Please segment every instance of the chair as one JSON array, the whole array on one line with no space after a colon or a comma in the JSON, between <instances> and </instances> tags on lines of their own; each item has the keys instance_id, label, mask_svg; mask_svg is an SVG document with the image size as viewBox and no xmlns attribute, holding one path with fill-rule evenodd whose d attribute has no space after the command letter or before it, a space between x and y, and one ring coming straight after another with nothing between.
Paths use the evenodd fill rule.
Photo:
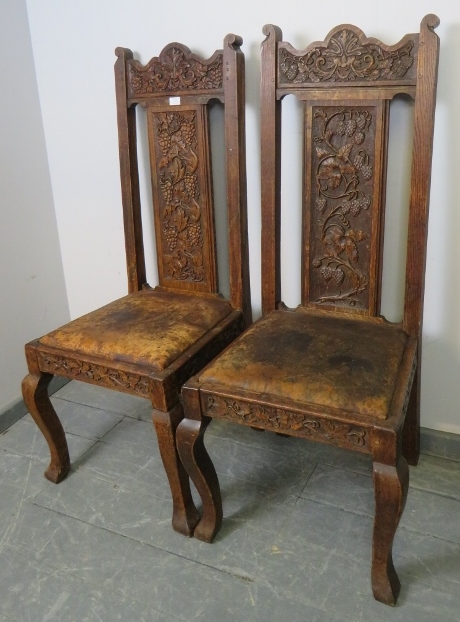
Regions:
<instances>
[{"instance_id":1,"label":"chair","mask_svg":"<svg viewBox=\"0 0 460 622\"><path fill-rule=\"evenodd\" d=\"M178 458L175 441L176 428L183 415L179 400L181 384L209 361L251 323L247 234L244 119L244 57L240 49L242 38L231 34L225 38L223 50L217 50L210 59L204 60L179 43L172 43L143 67L128 48L116 48L115 72L122 195L129 294L26 345L29 374L23 381L23 397L29 411L48 442L52 460L44 476L56 484L64 479L70 468L68 448L63 428L48 397L47 387L54 374L151 399L156 433L173 500L173 529L190 536L199 517L191 496L189 479ZM230 301L218 294L210 147L209 105L212 99L224 103L224 120L229 247ZM147 284L141 218L136 135L136 105L146 108L153 195L159 286L152 288Z\"/></svg>"},{"instance_id":2,"label":"chair","mask_svg":"<svg viewBox=\"0 0 460 622\"><path fill-rule=\"evenodd\" d=\"M429 14L422 20L420 33L407 35L392 47L367 37L355 26L343 25L333 29L323 42L315 42L301 52L282 40L280 28L265 25L266 40L262 43L261 125L262 147L262 316L206 368L183 385L184 418L177 430L178 451L203 500L203 514L193 534L200 539L211 542L223 518L218 480L202 439L211 418L217 417L261 429L343 447L372 456L376 506L373 537L372 584L375 599L394 605L401 587L392 562L392 542L407 496L409 476L407 462L416 465L419 453L419 409L422 311L438 52L437 17ZM410 202L404 311L402 323L390 323L380 316L383 228L390 101L399 93L415 98L412 170L410 180ZM281 302L280 265L280 153L281 99L293 93L304 105L303 220L301 305L293 311Z\"/></svg>"}]
</instances>

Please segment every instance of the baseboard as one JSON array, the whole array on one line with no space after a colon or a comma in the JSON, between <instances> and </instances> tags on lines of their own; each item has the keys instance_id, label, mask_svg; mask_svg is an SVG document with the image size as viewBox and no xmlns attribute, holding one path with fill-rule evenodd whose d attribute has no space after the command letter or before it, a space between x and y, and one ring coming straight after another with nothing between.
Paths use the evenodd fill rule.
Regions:
<instances>
[{"instance_id":1,"label":"baseboard","mask_svg":"<svg viewBox=\"0 0 460 622\"><path fill-rule=\"evenodd\" d=\"M22 398L18 398L18 399L9 404L0 411L0 434L8 428L24 416L27 412L27 408ZM52 395L70 381L70 379L64 377L54 376L49 386L49 394Z\"/></svg>"},{"instance_id":2,"label":"baseboard","mask_svg":"<svg viewBox=\"0 0 460 622\"><path fill-rule=\"evenodd\" d=\"M457 434L439 431L426 428L421 428L421 452L425 454L452 460L460 461L460 434Z\"/></svg>"}]
</instances>

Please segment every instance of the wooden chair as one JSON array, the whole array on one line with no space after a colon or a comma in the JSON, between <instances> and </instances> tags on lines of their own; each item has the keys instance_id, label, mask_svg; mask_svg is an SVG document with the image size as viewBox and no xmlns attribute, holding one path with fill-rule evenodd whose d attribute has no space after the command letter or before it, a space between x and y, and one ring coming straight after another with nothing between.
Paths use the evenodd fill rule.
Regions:
<instances>
[{"instance_id":1,"label":"wooden chair","mask_svg":"<svg viewBox=\"0 0 460 622\"><path fill-rule=\"evenodd\" d=\"M332 30L323 42L315 42L301 52L282 40L281 29L271 25L264 27L265 40L262 45L262 279L263 316L198 375L186 382L182 390L185 414L177 433L179 455L203 498L203 513L193 535L210 542L221 525L222 513L218 479L203 443L203 433L213 416L242 424L343 447L372 456L376 506L373 538L372 583L375 599L394 605L400 586L392 561L392 542L408 494L408 463L416 465L419 453L419 410L422 310L438 51L437 16L429 15L422 20L420 33L407 35L392 47L367 37L355 26L342 25ZM412 171L411 176L404 316L402 323L390 323L380 316L383 228L390 101L400 93L415 98ZM304 105L303 220L301 305L293 311L281 302L280 269L280 146L281 100L286 94L294 94Z\"/></svg>"},{"instance_id":2,"label":"wooden chair","mask_svg":"<svg viewBox=\"0 0 460 622\"><path fill-rule=\"evenodd\" d=\"M210 59L204 60L179 43L172 43L143 67L129 49L117 48L115 70L122 194L129 292L126 296L80 318L26 345L29 374L23 381L23 396L28 409L48 442L52 460L44 476L56 484L65 478L71 468L64 430L47 395L47 387L54 374L147 398L153 404L153 418L162 458L172 492L174 529L190 536L199 517L191 497L189 479L178 458L175 442L176 428L183 415L179 400L181 384L208 362L251 323L247 234L244 120L244 57L240 49L242 39L230 34L225 38L223 50L217 50ZM225 300L218 292L210 150L209 105L212 99L224 103L224 120L230 275L230 301ZM153 195L159 286L152 289L146 282L138 175L136 132L136 105L146 108Z\"/></svg>"}]
</instances>

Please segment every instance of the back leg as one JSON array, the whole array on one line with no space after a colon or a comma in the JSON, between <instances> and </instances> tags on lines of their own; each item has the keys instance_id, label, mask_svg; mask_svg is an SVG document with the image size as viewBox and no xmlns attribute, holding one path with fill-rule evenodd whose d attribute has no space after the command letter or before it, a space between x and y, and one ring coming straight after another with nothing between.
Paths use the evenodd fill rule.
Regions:
<instances>
[{"instance_id":1,"label":"back leg","mask_svg":"<svg viewBox=\"0 0 460 622\"><path fill-rule=\"evenodd\" d=\"M418 368L413 381L403 429L402 442L402 448L403 454L409 465L416 466L418 462L420 453L420 376Z\"/></svg>"},{"instance_id":2,"label":"back leg","mask_svg":"<svg viewBox=\"0 0 460 622\"><path fill-rule=\"evenodd\" d=\"M30 374L24 378L22 385L23 398L29 412L40 429L48 444L51 456L51 461L44 474L46 478L54 483L58 483L66 477L70 469L70 461L67 442L62 425L50 401L47 389L53 375L45 372L38 375Z\"/></svg>"}]
</instances>

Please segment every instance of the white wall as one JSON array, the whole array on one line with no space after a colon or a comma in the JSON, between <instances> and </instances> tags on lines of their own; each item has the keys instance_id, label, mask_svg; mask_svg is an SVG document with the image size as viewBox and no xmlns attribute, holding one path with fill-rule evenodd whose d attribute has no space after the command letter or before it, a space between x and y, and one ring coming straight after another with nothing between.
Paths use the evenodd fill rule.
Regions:
<instances>
[{"instance_id":1,"label":"white wall","mask_svg":"<svg viewBox=\"0 0 460 622\"><path fill-rule=\"evenodd\" d=\"M222 5L206 0L196 3L180 0L170 4L141 0L65 0L27 0L50 168L71 315L75 317L125 293L126 285L118 163L115 105L112 70L115 46L130 47L144 63L171 41L180 41L206 57L222 44L223 35L231 31L243 35L247 66L247 143L250 244L253 302L256 315L260 307L260 207L258 106L259 102L259 49L264 23L275 23L283 28L284 38L299 48L324 37L338 23L353 23L387 43L396 43L404 33L418 31L421 18L430 11L440 15L441 56L433 172L424 340L422 426L460 433L457 380L460 375L460 280L456 274L460 258L460 246L455 244L455 234L459 228L460 200L455 190L460 124L456 111L459 99L460 31L460 4L453 0L421 0L407 4L396 0L375 2L330 0L326 6L295 0L285 3L268 0L233 0ZM299 234L284 228L285 284L283 294L291 306L298 301L298 273L290 267L298 260ZM403 169L408 155L399 143L405 127L403 116L397 118L399 128L394 135L394 148ZM385 309L391 319L398 317L398 294L391 286ZM291 149L299 133L293 121L285 135L283 149ZM386 256L386 268L402 263L397 242ZM287 185L284 191L285 203L293 212L299 209L299 201ZM395 197L390 225L390 241L400 206Z\"/></svg>"},{"instance_id":2,"label":"white wall","mask_svg":"<svg viewBox=\"0 0 460 622\"><path fill-rule=\"evenodd\" d=\"M0 288L0 413L21 397L20 382L27 372L24 353L24 344L68 320L69 316L43 129L32 52L25 0L3 0L0 27L0 56L3 60L0 75L0 186Z\"/></svg>"}]
</instances>

